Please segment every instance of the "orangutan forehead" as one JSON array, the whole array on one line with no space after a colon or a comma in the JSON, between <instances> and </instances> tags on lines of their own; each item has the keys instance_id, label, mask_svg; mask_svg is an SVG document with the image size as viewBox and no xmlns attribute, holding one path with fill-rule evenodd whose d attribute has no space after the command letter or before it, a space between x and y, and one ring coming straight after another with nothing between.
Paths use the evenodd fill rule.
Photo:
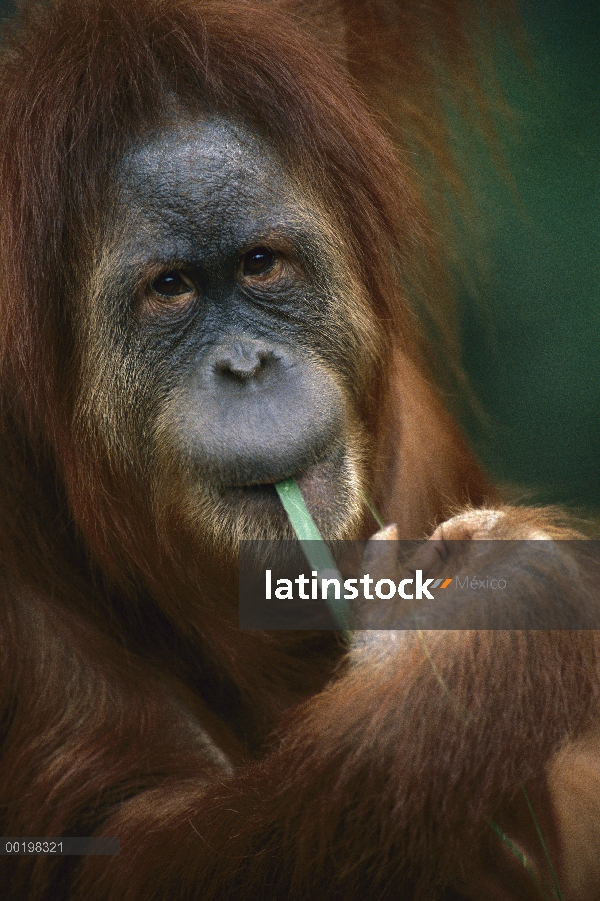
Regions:
<instances>
[{"instance_id":1,"label":"orangutan forehead","mask_svg":"<svg viewBox=\"0 0 600 901\"><path fill-rule=\"evenodd\" d=\"M187 211L196 202L222 216L223 200L235 207L245 204L254 207L279 205L292 197L292 185L282 161L274 150L250 127L222 116L214 116L164 129L130 150L122 161L116 176L128 195L163 204L184 206Z\"/></svg>"},{"instance_id":2,"label":"orangutan forehead","mask_svg":"<svg viewBox=\"0 0 600 901\"><path fill-rule=\"evenodd\" d=\"M288 170L278 153L252 127L222 116L210 116L161 130L128 151L117 167L118 196L113 214L117 223L130 222L128 243L137 244L137 237L145 243L145 252L150 251L148 241L173 242L177 245L168 251L171 256L188 255L203 248L217 253L236 250L246 243L281 239L298 248L311 249L327 259L323 232L329 229L323 212Z\"/></svg>"}]
</instances>

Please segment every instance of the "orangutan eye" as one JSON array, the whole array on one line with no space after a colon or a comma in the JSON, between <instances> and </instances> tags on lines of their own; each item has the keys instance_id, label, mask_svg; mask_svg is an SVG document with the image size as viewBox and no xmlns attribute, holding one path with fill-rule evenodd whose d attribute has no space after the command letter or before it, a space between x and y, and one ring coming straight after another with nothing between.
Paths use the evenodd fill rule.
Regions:
<instances>
[{"instance_id":1,"label":"orangutan eye","mask_svg":"<svg viewBox=\"0 0 600 901\"><path fill-rule=\"evenodd\" d=\"M243 259L242 272L243 276L253 276L265 274L273 267L276 259L275 253L268 248L263 246L259 246L247 252Z\"/></svg>"},{"instance_id":2,"label":"orangutan eye","mask_svg":"<svg viewBox=\"0 0 600 901\"><path fill-rule=\"evenodd\" d=\"M180 270L174 269L160 273L150 284L152 291L160 297L168 299L179 298L196 292L195 287L191 280L183 273Z\"/></svg>"}]
</instances>

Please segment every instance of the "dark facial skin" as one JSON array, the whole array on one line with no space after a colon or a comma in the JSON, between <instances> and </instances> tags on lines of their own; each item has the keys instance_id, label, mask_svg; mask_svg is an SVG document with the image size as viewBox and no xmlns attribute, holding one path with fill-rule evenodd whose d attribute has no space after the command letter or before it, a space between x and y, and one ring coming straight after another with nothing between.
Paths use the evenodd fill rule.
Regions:
<instances>
[{"instance_id":1,"label":"dark facial skin","mask_svg":"<svg viewBox=\"0 0 600 901\"><path fill-rule=\"evenodd\" d=\"M219 542L239 538L287 535L287 522L272 485L282 479L295 476L319 525L330 537L350 537L359 519L364 444L353 392L368 364L368 338L356 324L356 290L341 277L340 250L326 216L286 172L279 157L250 129L221 117L214 117L162 132L129 153L120 168L118 194L92 287L92 302L87 308L88 334L81 346L90 347L83 384L92 384L91 395L81 400L80 414L89 424L95 417L94 393L120 398L113 428L122 436L108 454L125 457L128 446L144 456L153 495L166 505L178 504L190 521L210 516ZM114 364L98 371L94 347L110 346Z\"/></svg>"}]
</instances>

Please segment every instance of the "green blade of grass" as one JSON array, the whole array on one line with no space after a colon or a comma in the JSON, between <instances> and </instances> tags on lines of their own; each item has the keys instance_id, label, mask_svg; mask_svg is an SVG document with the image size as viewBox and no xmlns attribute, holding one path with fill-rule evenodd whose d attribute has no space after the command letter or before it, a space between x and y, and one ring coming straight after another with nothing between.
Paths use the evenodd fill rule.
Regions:
<instances>
[{"instance_id":1,"label":"green blade of grass","mask_svg":"<svg viewBox=\"0 0 600 901\"><path fill-rule=\"evenodd\" d=\"M299 488L294 478L289 478L275 484L276 490L308 562L312 569L316 570L320 578L337 578L343 586L343 578L307 507ZM348 605L343 597L336 599L333 586L329 586L327 597L327 604L337 626L341 631L346 632L349 619Z\"/></svg>"},{"instance_id":2,"label":"green blade of grass","mask_svg":"<svg viewBox=\"0 0 600 901\"><path fill-rule=\"evenodd\" d=\"M531 817L547 863L550 871L554 886L556 896L558 901L562 901L562 895L554 868L538 822L536 817L530 799L523 784L521 788Z\"/></svg>"},{"instance_id":3,"label":"green blade of grass","mask_svg":"<svg viewBox=\"0 0 600 901\"><path fill-rule=\"evenodd\" d=\"M275 484L275 488L284 507L299 541L310 541L323 542L322 537L305 503L304 499L294 478L288 478ZM330 556L330 561L335 569L335 564ZM325 548L327 555L330 552Z\"/></svg>"},{"instance_id":4,"label":"green blade of grass","mask_svg":"<svg viewBox=\"0 0 600 901\"><path fill-rule=\"evenodd\" d=\"M384 528L385 524L383 520L376 509L367 496L364 492L361 492L361 497L363 502L370 512L374 519L380 529Z\"/></svg>"},{"instance_id":5,"label":"green blade of grass","mask_svg":"<svg viewBox=\"0 0 600 901\"><path fill-rule=\"evenodd\" d=\"M488 823L493 830L523 866L535 884L542 898L547 899L549 895L553 894L547 885L543 885L523 852L518 848L495 822L488 818Z\"/></svg>"}]
</instances>

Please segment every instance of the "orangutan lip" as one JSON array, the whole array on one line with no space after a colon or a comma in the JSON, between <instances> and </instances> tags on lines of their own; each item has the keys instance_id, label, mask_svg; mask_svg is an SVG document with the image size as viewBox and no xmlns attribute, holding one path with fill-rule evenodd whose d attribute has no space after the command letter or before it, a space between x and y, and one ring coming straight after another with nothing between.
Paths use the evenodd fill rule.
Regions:
<instances>
[{"instance_id":1,"label":"orangutan lip","mask_svg":"<svg viewBox=\"0 0 600 901\"><path fill-rule=\"evenodd\" d=\"M271 481L265 481L249 482L239 483L234 485L228 486L229 490L245 489L260 488L271 488L283 479L278 479Z\"/></svg>"},{"instance_id":2,"label":"orangutan lip","mask_svg":"<svg viewBox=\"0 0 600 901\"><path fill-rule=\"evenodd\" d=\"M251 481L224 486L224 491L262 489L274 489L274 486L280 482L289 479L295 479L300 487L316 476L317 477L328 468L326 461L320 461L313 464L308 468L299 472L289 474L280 476L271 480Z\"/></svg>"},{"instance_id":3,"label":"orangutan lip","mask_svg":"<svg viewBox=\"0 0 600 901\"><path fill-rule=\"evenodd\" d=\"M221 485L220 492L224 498L250 498L254 496L258 499L273 498L280 502L275 490L276 484L286 479L294 478L310 509L316 509L322 506L330 506L339 482L339 472L344 469L346 450L342 445L335 448L320 458L312 462L301 470L287 474L283 474L271 480L249 481L232 485Z\"/></svg>"},{"instance_id":4,"label":"orangutan lip","mask_svg":"<svg viewBox=\"0 0 600 901\"><path fill-rule=\"evenodd\" d=\"M236 507L240 505L244 506L248 504L275 511L282 507L274 487L274 483L256 483L249 485L230 486L219 488L218 495L222 503Z\"/></svg>"},{"instance_id":5,"label":"orangutan lip","mask_svg":"<svg viewBox=\"0 0 600 901\"><path fill-rule=\"evenodd\" d=\"M276 497L275 487L282 479L278 479L271 482L250 482L226 486L222 489L222 493L226 495L233 493L253 494L251 493L261 494L266 492ZM299 483L302 476L294 476Z\"/></svg>"}]
</instances>

